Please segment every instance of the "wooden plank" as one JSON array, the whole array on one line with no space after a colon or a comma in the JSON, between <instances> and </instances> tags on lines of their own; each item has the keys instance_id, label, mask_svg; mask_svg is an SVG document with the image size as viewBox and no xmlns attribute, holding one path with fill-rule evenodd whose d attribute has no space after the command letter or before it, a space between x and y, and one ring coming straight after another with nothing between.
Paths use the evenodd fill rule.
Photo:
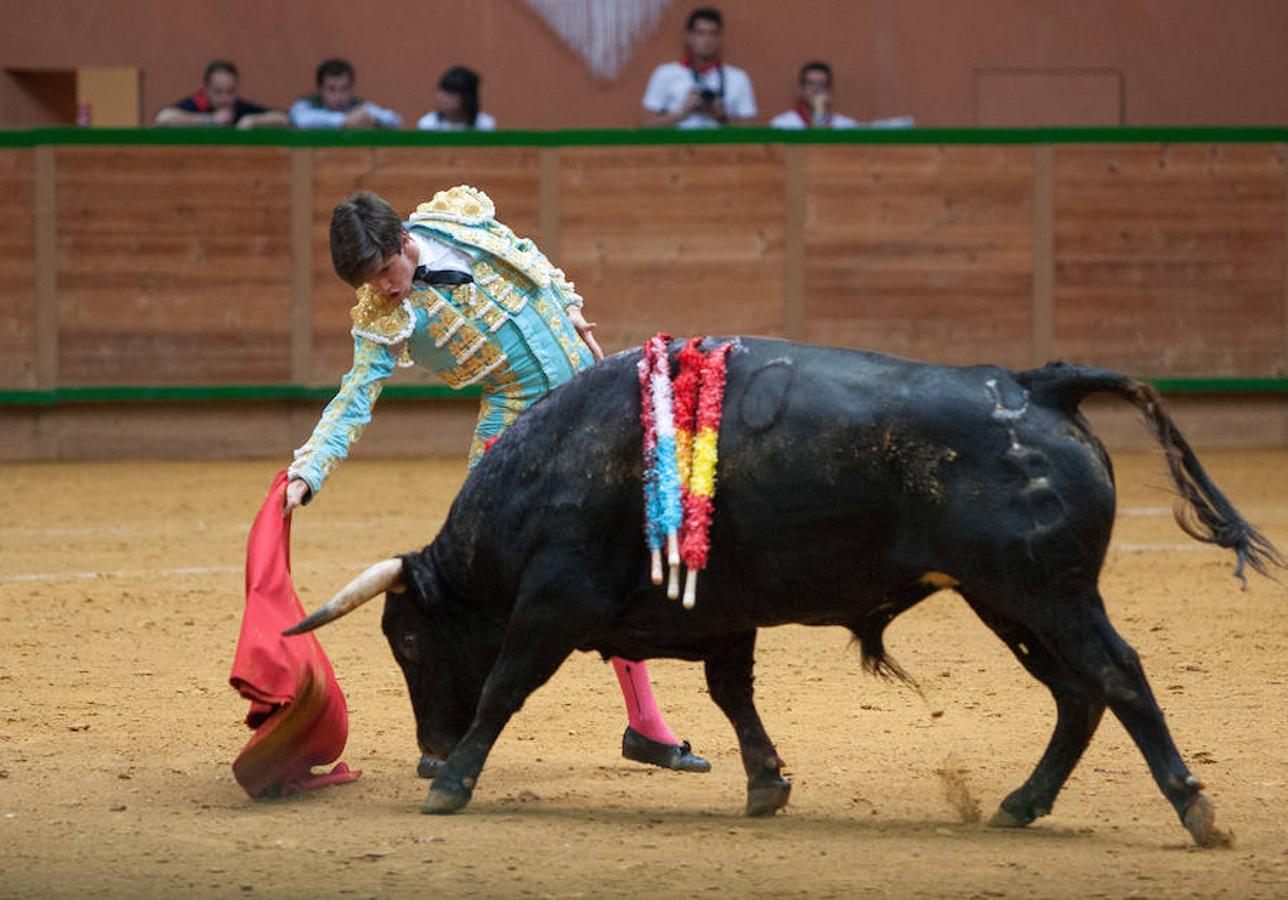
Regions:
<instances>
[{"instance_id":1,"label":"wooden plank","mask_svg":"<svg viewBox=\"0 0 1288 900\"><path fill-rule=\"evenodd\" d=\"M733 145L563 148L561 159L562 252L560 262L587 301L588 317L600 324L596 334L607 353L638 344L658 330L677 335L712 334L783 334L783 294L785 183L782 145Z\"/></svg>"},{"instance_id":2,"label":"wooden plank","mask_svg":"<svg viewBox=\"0 0 1288 900\"><path fill-rule=\"evenodd\" d=\"M291 378L290 151L280 147L86 146L58 148L57 233L59 320L58 366L61 383L72 385L135 384L271 383Z\"/></svg>"},{"instance_id":3,"label":"wooden plank","mask_svg":"<svg viewBox=\"0 0 1288 900\"><path fill-rule=\"evenodd\" d=\"M311 377L313 332L312 317L313 227L313 151L308 148L295 148L291 154L291 380L296 383L307 383Z\"/></svg>"},{"instance_id":4,"label":"wooden plank","mask_svg":"<svg viewBox=\"0 0 1288 900\"><path fill-rule=\"evenodd\" d=\"M1067 145L1056 149L1056 242L1055 329L1056 351L1061 357L1145 375L1266 376L1276 374L1284 355L1285 185L1283 161L1274 145L1149 144L1141 145Z\"/></svg>"},{"instance_id":5,"label":"wooden plank","mask_svg":"<svg viewBox=\"0 0 1288 900\"><path fill-rule=\"evenodd\" d=\"M212 459L269 458L285 465L293 449L304 442L318 418L317 406L298 401L252 401L241 403L162 402L142 404L77 404L40 408L0 408L0 462L23 460L122 459ZM354 451L358 458L369 459L442 454L462 461L477 417L477 401L453 398L441 400L382 400L380 412Z\"/></svg>"},{"instance_id":6,"label":"wooden plank","mask_svg":"<svg viewBox=\"0 0 1288 900\"><path fill-rule=\"evenodd\" d=\"M0 196L6 197L6 212L0 219L0 386L12 389L28 389L37 387L38 354L37 350L36 267L36 179L35 152L31 149L7 149L0 152Z\"/></svg>"},{"instance_id":7,"label":"wooden plank","mask_svg":"<svg viewBox=\"0 0 1288 900\"><path fill-rule=\"evenodd\" d=\"M1052 359L1054 347L1054 291L1055 269L1054 246L1054 157L1051 145L1040 145L1034 148L1033 225L1033 349L1031 361L1036 367Z\"/></svg>"},{"instance_id":8,"label":"wooden plank","mask_svg":"<svg viewBox=\"0 0 1288 900\"><path fill-rule=\"evenodd\" d=\"M556 260L560 257L560 225L561 219L559 197L560 147L543 147L539 149L540 161L540 204L539 215L540 219L539 234L540 246L549 259Z\"/></svg>"},{"instance_id":9,"label":"wooden plank","mask_svg":"<svg viewBox=\"0 0 1288 900\"><path fill-rule=\"evenodd\" d=\"M313 245L313 367L310 384L336 383L352 362L349 313L354 301L354 292L334 275L329 257L328 228L332 208L350 194L359 190L374 190L405 216L437 191L465 182L485 191L495 202L499 218L521 236L540 233L540 161L537 147L382 147L378 148L318 148L314 154L312 235ZM398 372L398 382L436 381L432 375L418 367Z\"/></svg>"},{"instance_id":10,"label":"wooden plank","mask_svg":"<svg viewBox=\"0 0 1288 900\"><path fill-rule=\"evenodd\" d=\"M41 388L57 387L59 377L58 355L59 349L59 311L56 280L56 166L53 146L43 145L35 148L35 254L36 385Z\"/></svg>"},{"instance_id":11,"label":"wooden plank","mask_svg":"<svg viewBox=\"0 0 1288 900\"><path fill-rule=\"evenodd\" d=\"M783 304L784 312L784 334L794 340L805 340L807 336L807 300L805 293L806 175L805 169L806 147L799 145L790 145L784 148L785 161L785 212Z\"/></svg>"},{"instance_id":12,"label":"wooden plank","mask_svg":"<svg viewBox=\"0 0 1288 900\"><path fill-rule=\"evenodd\" d=\"M955 364L990 362L1016 366L1028 365L1032 349L1033 154L1029 148L1013 146L810 146L807 151L806 289L809 302L808 337L813 342L878 349L910 357Z\"/></svg>"}]
</instances>

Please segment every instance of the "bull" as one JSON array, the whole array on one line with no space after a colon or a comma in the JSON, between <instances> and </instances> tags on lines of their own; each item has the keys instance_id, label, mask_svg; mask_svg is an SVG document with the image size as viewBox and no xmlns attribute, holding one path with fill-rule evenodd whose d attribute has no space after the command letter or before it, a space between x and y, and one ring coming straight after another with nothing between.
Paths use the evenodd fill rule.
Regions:
<instances>
[{"instance_id":1,"label":"bull","mask_svg":"<svg viewBox=\"0 0 1288 900\"><path fill-rule=\"evenodd\" d=\"M382 629L407 682L422 752L445 759L421 809L427 813L452 813L468 804L487 755L507 722L575 649L631 659L666 657L703 662L710 695L734 726L748 781L747 814L769 815L786 804L791 787L753 701L753 657L758 628L789 623L848 628L857 639L866 670L906 679L883 645L883 632L894 618L942 587L954 589L1054 697L1057 717L1048 747L1028 779L1003 800L991 824L1020 828L1047 814L1109 707L1124 725L1194 842L1208 846L1225 841L1200 783L1181 759L1135 652L1110 624L1097 584L1116 514L1112 461L1078 409L1087 394L1110 393L1135 405L1163 451L1179 498L1176 521L1192 537L1235 551L1238 576L1284 564L1275 547L1244 519L1210 479L1150 385L1110 371L1060 363L1022 372L990 366L943 367L875 353L745 338L729 358L709 567L701 573L697 608L686 610L650 582L644 543L637 351L618 354L577 377L518 419L466 480L435 540L422 550L378 563L287 633L309 631L386 592Z\"/></svg>"}]
</instances>

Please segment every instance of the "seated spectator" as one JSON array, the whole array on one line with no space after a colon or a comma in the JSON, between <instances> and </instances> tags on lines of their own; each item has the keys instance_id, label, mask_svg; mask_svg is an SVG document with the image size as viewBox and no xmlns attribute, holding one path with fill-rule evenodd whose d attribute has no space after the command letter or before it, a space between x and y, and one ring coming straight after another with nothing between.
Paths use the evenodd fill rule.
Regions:
<instances>
[{"instance_id":1,"label":"seated spectator","mask_svg":"<svg viewBox=\"0 0 1288 900\"><path fill-rule=\"evenodd\" d=\"M911 127L915 124L912 117L902 116L874 120L864 123L836 112L832 104L832 72L829 65L820 61L813 61L805 64L800 71L798 79L798 102L794 108L776 116L770 121L770 127L782 129L830 128L835 129L864 128L902 128Z\"/></svg>"},{"instance_id":2,"label":"seated spectator","mask_svg":"<svg viewBox=\"0 0 1288 900\"><path fill-rule=\"evenodd\" d=\"M771 127L782 129L830 128L836 129L857 127L859 123L854 119L835 112L831 98L833 81L831 67L820 61L813 61L805 64L799 72L798 83L798 101L795 107L774 117L770 122Z\"/></svg>"},{"instance_id":3,"label":"seated spectator","mask_svg":"<svg viewBox=\"0 0 1288 900\"><path fill-rule=\"evenodd\" d=\"M160 110L154 119L158 126L234 126L243 129L265 126L287 126L288 118L284 111L270 109L238 97L239 75L236 66L230 61L219 59L209 63L204 72L203 87L194 94Z\"/></svg>"},{"instance_id":4,"label":"seated spectator","mask_svg":"<svg viewBox=\"0 0 1288 900\"><path fill-rule=\"evenodd\" d=\"M315 78L317 92L299 99L290 107L290 122L294 127L307 129L344 128L356 129L373 128L401 128L402 118L394 111L377 106L354 95L353 90L356 78L353 67L346 60L333 58L324 61L317 68Z\"/></svg>"},{"instance_id":5,"label":"seated spectator","mask_svg":"<svg viewBox=\"0 0 1288 900\"><path fill-rule=\"evenodd\" d=\"M757 112L751 80L744 70L724 64L721 57L723 24L721 13L714 8L698 8L690 14L686 23L686 56L678 62L668 62L657 67L650 78L643 99L643 125L685 128L712 128L753 119Z\"/></svg>"},{"instance_id":6,"label":"seated spectator","mask_svg":"<svg viewBox=\"0 0 1288 900\"><path fill-rule=\"evenodd\" d=\"M418 122L418 129L444 131L467 130L490 131L495 130L496 122L492 116L479 110L479 92L480 76L470 69L462 66L454 66L446 71L440 80L436 97L436 109L425 114Z\"/></svg>"}]
</instances>

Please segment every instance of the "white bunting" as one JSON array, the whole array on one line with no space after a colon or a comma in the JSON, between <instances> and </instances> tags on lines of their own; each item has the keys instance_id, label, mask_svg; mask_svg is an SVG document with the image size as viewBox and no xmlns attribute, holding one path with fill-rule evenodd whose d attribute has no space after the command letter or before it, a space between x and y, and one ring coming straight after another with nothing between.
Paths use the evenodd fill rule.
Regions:
<instances>
[{"instance_id":1,"label":"white bunting","mask_svg":"<svg viewBox=\"0 0 1288 900\"><path fill-rule=\"evenodd\" d=\"M525 0L526 4L554 31L567 46L580 56L594 76L607 80L615 79L630 59L634 50L652 31L670 0Z\"/></svg>"}]
</instances>

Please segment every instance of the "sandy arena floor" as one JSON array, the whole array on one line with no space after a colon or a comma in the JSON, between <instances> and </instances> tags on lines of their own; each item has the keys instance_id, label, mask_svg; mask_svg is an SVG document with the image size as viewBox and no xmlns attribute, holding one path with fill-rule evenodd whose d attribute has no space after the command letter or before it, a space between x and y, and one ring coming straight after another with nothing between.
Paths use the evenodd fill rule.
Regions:
<instances>
[{"instance_id":1,"label":"sandy arena floor","mask_svg":"<svg viewBox=\"0 0 1288 900\"><path fill-rule=\"evenodd\" d=\"M371 606L320 633L350 702L351 734L344 760L366 773L357 783L280 801L250 802L231 777L230 762L250 735L241 723L247 706L226 683L242 609L242 565L247 528L274 475L273 463L197 464L5 465L0 481L0 896L627 896L1282 897L1288 894L1288 590L1262 578L1241 594L1226 553L1189 541L1171 522L1161 459L1155 454L1117 454L1121 516L1102 586L1115 624L1140 652L1177 742L1237 840L1232 850L1195 850L1117 721L1108 716L1052 814L1024 831L995 830L967 820L976 805L986 818L1034 766L1054 724L1052 701L954 594L940 593L897 621L886 635L889 649L922 684L924 695L862 675L846 632L785 627L762 634L757 684L761 710L795 781L791 806L772 820L743 819L744 781L731 729L705 694L700 665L655 662L656 689L674 727L715 764L709 775L672 774L628 763L618 756L624 717L611 668L587 654L572 659L503 732L468 810L454 817L422 817L410 705ZM358 569L388 553L420 546L434 535L464 471L459 461L386 463L353 461L296 521L293 552L297 587L306 606L315 607ZM1205 453L1202 460L1244 513L1288 550L1288 453Z\"/></svg>"}]
</instances>

